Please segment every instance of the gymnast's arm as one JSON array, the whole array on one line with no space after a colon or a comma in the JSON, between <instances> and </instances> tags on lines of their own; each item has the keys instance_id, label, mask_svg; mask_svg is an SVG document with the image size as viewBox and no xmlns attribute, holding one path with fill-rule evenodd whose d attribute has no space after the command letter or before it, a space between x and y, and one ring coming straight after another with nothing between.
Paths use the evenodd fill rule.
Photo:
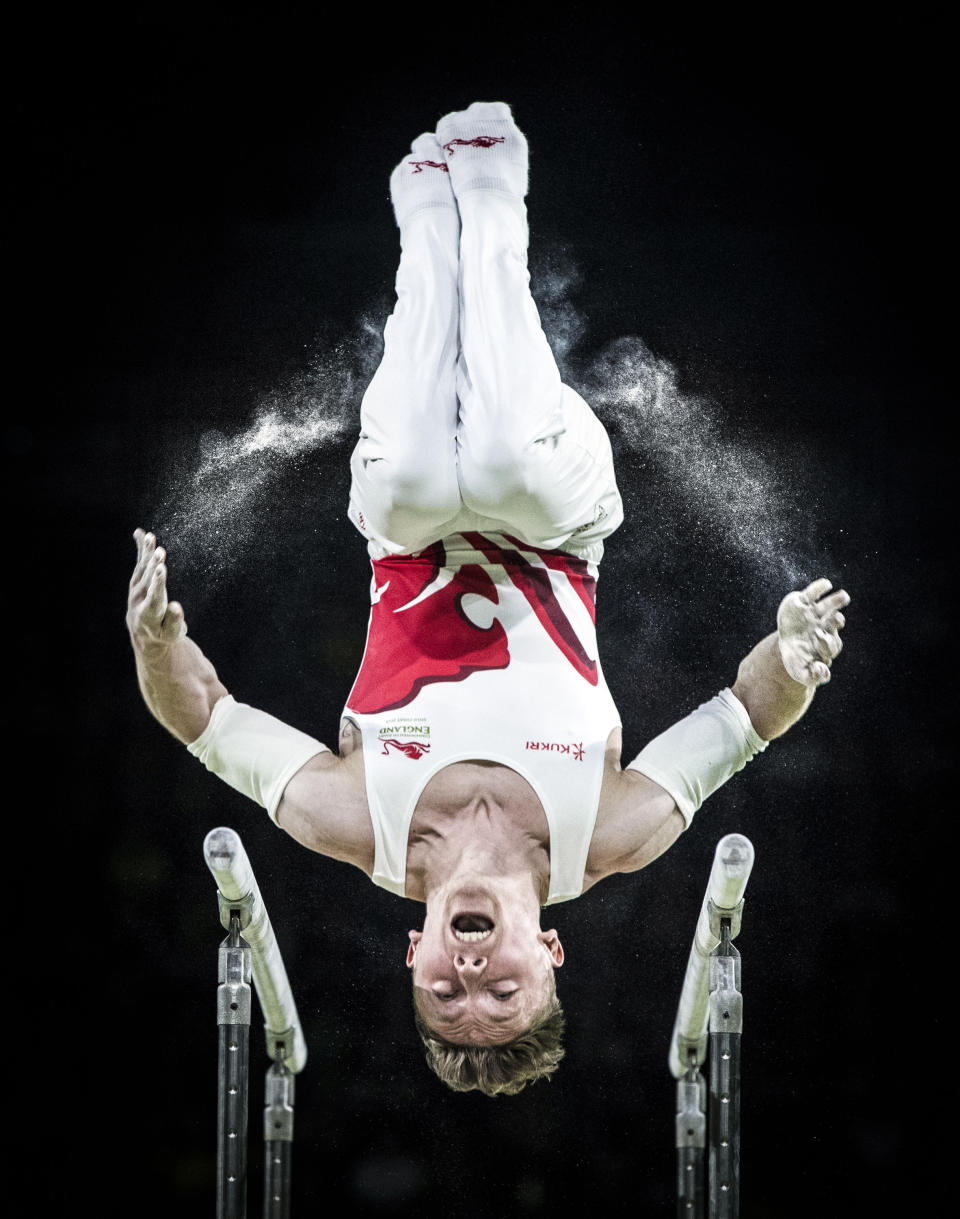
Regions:
<instances>
[{"instance_id":1,"label":"gymnast's arm","mask_svg":"<svg viewBox=\"0 0 960 1219\"><path fill-rule=\"evenodd\" d=\"M267 809L272 820L308 848L368 870L372 869L373 834L366 802L361 758L338 757L320 742L266 714L233 699L198 646L188 638L182 606L167 599L165 552L151 535L139 529L134 534L138 548L137 563L131 579L126 620L134 652L139 683L145 703L156 719L220 778Z\"/></svg>"},{"instance_id":2,"label":"gymnast's arm","mask_svg":"<svg viewBox=\"0 0 960 1219\"><path fill-rule=\"evenodd\" d=\"M823 578L784 598L778 610L777 630L761 640L740 663L735 683L652 741L624 771L619 768L619 741L610 740L595 834L588 863L588 881L613 872L633 871L645 866L669 847L689 824L703 801L803 716L812 701L817 687L830 680L830 666L842 647L839 632L846 623L842 610L851 601L845 590L830 593L831 583Z\"/></svg>"}]
</instances>

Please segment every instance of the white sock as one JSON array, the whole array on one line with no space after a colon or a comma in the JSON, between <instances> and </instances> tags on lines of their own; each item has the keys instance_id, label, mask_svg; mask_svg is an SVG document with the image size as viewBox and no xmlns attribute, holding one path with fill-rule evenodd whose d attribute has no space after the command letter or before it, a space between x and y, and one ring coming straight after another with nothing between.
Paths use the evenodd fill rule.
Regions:
<instances>
[{"instance_id":1,"label":"white sock","mask_svg":"<svg viewBox=\"0 0 960 1219\"><path fill-rule=\"evenodd\" d=\"M508 194L522 200L528 189L528 148L526 139L514 123L509 105L502 102L474 102L464 111L449 113L438 122L436 137L443 150L455 194L473 190L490 190Z\"/></svg>"},{"instance_id":2,"label":"white sock","mask_svg":"<svg viewBox=\"0 0 960 1219\"><path fill-rule=\"evenodd\" d=\"M449 208L456 210L457 206L443 152L434 133L425 133L414 139L410 152L393 171L390 180L390 193L398 226L402 227L416 213L430 209Z\"/></svg>"}]
</instances>

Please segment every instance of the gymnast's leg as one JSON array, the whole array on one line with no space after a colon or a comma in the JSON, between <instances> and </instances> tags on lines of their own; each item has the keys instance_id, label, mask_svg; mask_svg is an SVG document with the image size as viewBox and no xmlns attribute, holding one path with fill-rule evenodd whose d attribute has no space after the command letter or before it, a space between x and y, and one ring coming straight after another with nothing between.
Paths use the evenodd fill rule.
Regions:
<instances>
[{"instance_id":1,"label":"gymnast's leg","mask_svg":"<svg viewBox=\"0 0 960 1219\"><path fill-rule=\"evenodd\" d=\"M383 357L361 404L361 434L351 459L350 519L367 539L387 553L415 552L444 535L444 527L462 508L456 469L456 362L458 346L458 259L459 217L442 151L431 133L419 137L391 177L391 195L400 232L402 254L396 280L397 304L385 327Z\"/></svg>"},{"instance_id":2,"label":"gymnast's leg","mask_svg":"<svg viewBox=\"0 0 960 1219\"><path fill-rule=\"evenodd\" d=\"M529 289L525 195L527 187L527 144L504 103L474 103L468 110L448 115L438 125L437 136L444 150L461 217L460 260L460 356L457 385L460 404L458 438L459 482L464 504L474 512L499 520L528 543L549 548L585 548L609 535L622 522L622 505L615 481L610 443L602 425L577 392L563 385Z\"/></svg>"}]
</instances>

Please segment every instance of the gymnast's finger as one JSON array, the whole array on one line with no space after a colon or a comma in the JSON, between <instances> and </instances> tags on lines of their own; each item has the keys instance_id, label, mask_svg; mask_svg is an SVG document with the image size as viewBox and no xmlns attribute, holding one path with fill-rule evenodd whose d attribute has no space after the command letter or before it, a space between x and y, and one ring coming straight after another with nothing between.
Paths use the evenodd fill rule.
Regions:
<instances>
[{"instance_id":1,"label":"gymnast's finger","mask_svg":"<svg viewBox=\"0 0 960 1219\"><path fill-rule=\"evenodd\" d=\"M837 634L817 629L814 634L814 645L822 660L829 662L837 656L842 649L842 641Z\"/></svg>"},{"instance_id":2,"label":"gymnast's finger","mask_svg":"<svg viewBox=\"0 0 960 1219\"><path fill-rule=\"evenodd\" d=\"M824 597L816 603L816 607L821 616L825 616L850 604L850 596L846 591L841 589L833 593L829 596Z\"/></svg>"},{"instance_id":3,"label":"gymnast's finger","mask_svg":"<svg viewBox=\"0 0 960 1219\"><path fill-rule=\"evenodd\" d=\"M166 590L165 586L166 574L166 569L164 565L158 562L154 567L148 589L146 603L144 607L145 614L154 619L155 623L159 624L163 616L166 606Z\"/></svg>"},{"instance_id":4,"label":"gymnast's finger","mask_svg":"<svg viewBox=\"0 0 960 1219\"><path fill-rule=\"evenodd\" d=\"M138 591L141 596L145 596L158 560L158 551L155 534L147 533L143 540L143 563L138 582Z\"/></svg>"},{"instance_id":5,"label":"gymnast's finger","mask_svg":"<svg viewBox=\"0 0 960 1219\"><path fill-rule=\"evenodd\" d=\"M179 602L169 602L161 624L161 633L165 640L175 641L186 633L183 607Z\"/></svg>"},{"instance_id":6,"label":"gymnast's finger","mask_svg":"<svg viewBox=\"0 0 960 1219\"><path fill-rule=\"evenodd\" d=\"M163 548L153 545L150 550L140 586L137 591L139 598L150 597L154 578L158 568L165 567L166 552Z\"/></svg>"},{"instance_id":7,"label":"gymnast's finger","mask_svg":"<svg viewBox=\"0 0 960 1219\"><path fill-rule=\"evenodd\" d=\"M143 530L138 528L133 535L137 545L137 557L133 573L130 582L131 590L142 580L147 564L150 551L147 540L150 535L146 534Z\"/></svg>"},{"instance_id":8,"label":"gymnast's finger","mask_svg":"<svg viewBox=\"0 0 960 1219\"><path fill-rule=\"evenodd\" d=\"M826 663L820 662L813 662L810 666L811 675L817 685L823 685L829 682L831 678L831 672L829 667Z\"/></svg>"},{"instance_id":9,"label":"gymnast's finger","mask_svg":"<svg viewBox=\"0 0 960 1219\"><path fill-rule=\"evenodd\" d=\"M832 582L825 578L821 578L809 584L803 591L803 596L811 603L816 603L820 597L824 596L832 587Z\"/></svg>"}]
</instances>

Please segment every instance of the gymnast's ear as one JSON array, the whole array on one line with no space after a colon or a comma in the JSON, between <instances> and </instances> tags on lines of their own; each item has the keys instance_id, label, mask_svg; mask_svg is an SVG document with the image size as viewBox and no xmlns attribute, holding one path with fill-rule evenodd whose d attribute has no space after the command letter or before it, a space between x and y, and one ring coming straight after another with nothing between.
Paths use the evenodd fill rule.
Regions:
<instances>
[{"instance_id":1,"label":"gymnast's ear","mask_svg":"<svg viewBox=\"0 0 960 1219\"><path fill-rule=\"evenodd\" d=\"M422 931L410 930L408 934L410 941L406 957L406 964L408 968L412 968L415 957L416 946L422 938Z\"/></svg>"},{"instance_id":2,"label":"gymnast's ear","mask_svg":"<svg viewBox=\"0 0 960 1219\"><path fill-rule=\"evenodd\" d=\"M539 941L544 944L550 955L555 968L563 965L564 959L564 951L555 928L548 931L541 931L538 936Z\"/></svg>"}]
</instances>

